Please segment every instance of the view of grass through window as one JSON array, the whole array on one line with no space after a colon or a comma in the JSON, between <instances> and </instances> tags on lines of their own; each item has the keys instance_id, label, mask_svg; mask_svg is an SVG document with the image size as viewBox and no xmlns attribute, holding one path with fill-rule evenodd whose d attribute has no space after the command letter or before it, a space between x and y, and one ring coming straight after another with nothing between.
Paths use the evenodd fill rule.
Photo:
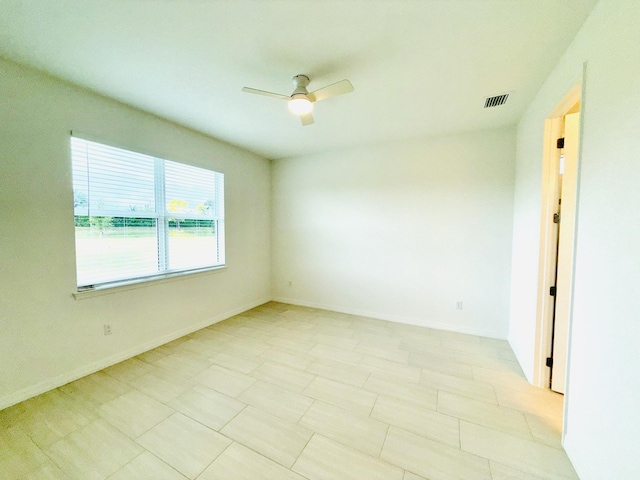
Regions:
<instances>
[{"instance_id":1,"label":"view of grass through window","mask_svg":"<svg viewBox=\"0 0 640 480\"><path fill-rule=\"evenodd\" d=\"M77 276L78 288L94 287L107 284L224 265L224 176L219 173L72 137L71 141L72 151Z\"/></svg>"}]
</instances>

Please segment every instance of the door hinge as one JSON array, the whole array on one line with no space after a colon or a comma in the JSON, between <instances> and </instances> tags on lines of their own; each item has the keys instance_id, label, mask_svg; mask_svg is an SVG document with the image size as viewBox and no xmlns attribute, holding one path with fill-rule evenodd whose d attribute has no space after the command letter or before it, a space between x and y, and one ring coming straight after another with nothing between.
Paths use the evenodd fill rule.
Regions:
<instances>
[{"instance_id":1,"label":"door hinge","mask_svg":"<svg viewBox=\"0 0 640 480\"><path fill-rule=\"evenodd\" d=\"M547 357L546 360L546 366L552 368L553 366L553 358L551 357Z\"/></svg>"},{"instance_id":2,"label":"door hinge","mask_svg":"<svg viewBox=\"0 0 640 480\"><path fill-rule=\"evenodd\" d=\"M556 224L560 223L561 218L561 214L559 213L555 213L553 216L553 223L557 223Z\"/></svg>"},{"instance_id":3,"label":"door hinge","mask_svg":"<svg viewBox=\"0 0 640 480\"><path fill-rule=\"evenodd\" d=\"M562 138L557 139L557 148L560 149L564 148L564 143L565 139L564 137Z\"/></svg>"},{"instance_id":4,"label":"door hinge","mask_svg":"<svg viewBox=\"0 0 640 480\"><path fill-rule=\"evenodd\" d=\"M556 296L556 286L551 286L549 292L550 296Z\"/></svg>"}]
</instances>

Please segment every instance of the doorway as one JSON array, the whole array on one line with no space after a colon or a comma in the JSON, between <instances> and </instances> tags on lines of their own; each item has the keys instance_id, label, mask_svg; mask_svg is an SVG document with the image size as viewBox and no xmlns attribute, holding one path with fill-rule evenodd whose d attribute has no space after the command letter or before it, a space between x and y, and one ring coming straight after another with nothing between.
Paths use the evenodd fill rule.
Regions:
<instances>
[{"instance_id":1,"label":"doorway","mask_svg":"<svg viewBox=\"0 0 640 480\"><path fill-rule=\"evenodd\" d=\"M578 161L580 130L580 85L576 85L562 100L545 121L542 194L540 252L539 261L536 362L533 382L539 386L564 394L567 370L573 276L575 223L578 179Z\"/></svg>"}]
</instances>

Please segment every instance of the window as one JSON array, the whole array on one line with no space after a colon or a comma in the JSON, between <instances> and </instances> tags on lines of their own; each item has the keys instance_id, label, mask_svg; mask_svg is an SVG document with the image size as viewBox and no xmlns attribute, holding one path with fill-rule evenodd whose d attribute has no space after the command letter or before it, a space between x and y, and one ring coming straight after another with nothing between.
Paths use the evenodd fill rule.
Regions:
<instances>
[{"instance_id":1,"label":"window","mask_svg":"<svg viewBox=\"0 0 640 480\"><path fill-rule=\"evenodd\" d=\"M113 147L71 136L77 278L77 283L80 290L166 276L181 272L190 272L224 265L224 174Z\"/></svg>"}]
</instances>

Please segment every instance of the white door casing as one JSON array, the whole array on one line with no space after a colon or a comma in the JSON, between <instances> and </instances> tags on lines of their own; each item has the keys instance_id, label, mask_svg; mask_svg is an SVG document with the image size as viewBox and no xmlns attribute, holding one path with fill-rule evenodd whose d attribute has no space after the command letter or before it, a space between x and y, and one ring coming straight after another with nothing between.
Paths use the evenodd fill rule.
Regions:
<instances>
[{"instance_id":1,"label":"white door casing","mask_svg":"<svg viewBox=\"0 0 640 480\"><path fill-rule=\"evenodd\" d=\"M565 115L564 130L564 172L562 176L562 196L559 229L554 331L553 346L553 365L551 389L564 394L565 388L569 324L571 316L571 304L574 256L574 244L577 190L577 178L580 112Z\"/></svg>"}]
</instances>

